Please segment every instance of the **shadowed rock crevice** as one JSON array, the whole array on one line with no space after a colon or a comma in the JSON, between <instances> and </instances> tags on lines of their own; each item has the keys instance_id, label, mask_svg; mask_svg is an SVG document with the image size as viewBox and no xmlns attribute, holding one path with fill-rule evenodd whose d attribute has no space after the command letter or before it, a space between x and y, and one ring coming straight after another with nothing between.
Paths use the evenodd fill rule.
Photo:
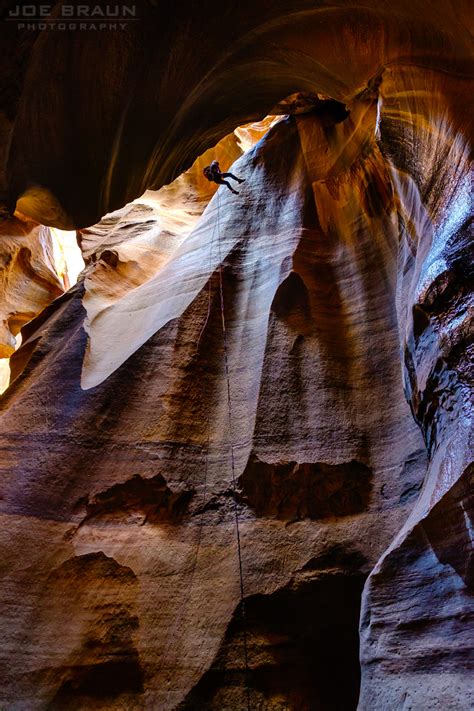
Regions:
<instances>
[{"instance_id":1,"label":"shadowed rock crevice","mask_svg":"<svg viewBox=\"0 0 474 711\"><path fill-rule=\"evenodd\" d=\"M411 362L408 349L405 354L405 361L412 389L411 402L415 418L422 428L428 450L431 454L444 430L456 419L458 411L461 409L465 395L463 391L462 364L454 362L457 353L452 351L449 359L438 358L426 380L424 390L417 388L416 371ZM463 355L469 356L469 344L463 343L460 349Z\"/></svg>"},{"instance_id":2,"label":"shadowed rock crevice","mask_svg":"<svg viewBox=\"0 0 474 711\"><path fill-rule=\"evenodd\" d=\"M245 674L241 607L237 609L212 667L179 707L180 711L214 711L233 711L246 708L246 685L249 689L251 708L266 711L351 711L356 708L360 681L358 653L358 625L361 594L365 576L361 572L324 571L325 564L333 558L329 552L327 559L319 562L320 571L306 571L307 578L295 578L287 587L269 595L256 595L246 599L246 628L248 644L249 674ZM359 562L358 555L350 562ZM343 562L344 555L339 555L339 562ZM316 569L318 565L314 560L312 564Z\"/></svg>"},{"instance_id":3,"label":"shadowed rock crevice","mask_svg":"<svg viewBox=\"0 0 474 711\"><path fill-rule=\"evenodd\" d=\"M106 523L132 517L138 517L141 523L178 522L183 516L195 491L172 491L162 475L158 474L154 477L147 479L137 475L122 484L117 484L97 494L87 501L86 505L87 515L83 522Z\"/></svg>"},{"instance_id":4,"label":"shadowed rock crevice","mask_svg":"<svg viewBox=\"0 0 474 711\"><path fill-rule=\"evenodd\" d=\"M327 570L348 571L360 573L370 571L370 564L365 555L361 552L346 545L348 544L338 543L333 545L328 546L323 552L307 561L298 573L303 573L306 571L322 571Z\"/></svg>"},{"instance_id":5,"label":"shadowed rock crevice","mask_svg":"<svg viewBox=\"0 0 474 711\"><path fill-rule=\"evenodd\" d=\"M343 103L332 99L323 99L319 97L317 93L301 91L294 93L280 101L276 105L272 110L273 114L299 114L314 113L325 127L334 125L343 121L348 117L350 112Z\"/></svg>"},{"instance_id":6,"label":"shadowed rock crevice","mask_svg":"<svg viewBox=\"0 0 474 711\"><path fill-rule=\"evenodd\" d=\"M277 318L285 321L290 329L302 336L311 334L314 329L314 323L312 322L311 305L307 287L300 275L292 271L279 287L276 293L273 301L272 308Z\"/></svg>"},{"instance_id":7,"label":"shadowed rock crevice","mask_svg":"<svg viewBox=\"0 0 474 711\"><path fill-rule=\"evenodd\" d=\"M284 520L319 519L347 516L359 513L369 508L372 485L372 470L360 462L355 461L334 465L323 463L301 463L292 462L273 464L261 461L253 455L238 482L241 490L241 498L258 516L279 518Z\"/></svg>"}]
</instances>

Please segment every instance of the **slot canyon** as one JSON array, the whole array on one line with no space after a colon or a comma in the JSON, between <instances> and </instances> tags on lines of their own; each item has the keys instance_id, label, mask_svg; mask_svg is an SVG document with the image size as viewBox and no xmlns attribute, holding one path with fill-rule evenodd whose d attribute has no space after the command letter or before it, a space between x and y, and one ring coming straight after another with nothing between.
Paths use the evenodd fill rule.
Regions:
<instances>
[{"instance_id":1,"label":"slot canyon","mask_svg":"<svg viewBox=\"0 0 474 711\"><path fill-rule=\"evenodd\" d=\"M7 0L1 6L0 166L0 488L0 711L72 711L471 711L474 707L474 575L472 137L472 5L466 0L222 0L134 0L123 5L85 1L79 11L65 1L23 6ZM240 179L234 191L207 179L202 170L214 160Z\"/></svg>"}]
</instances>

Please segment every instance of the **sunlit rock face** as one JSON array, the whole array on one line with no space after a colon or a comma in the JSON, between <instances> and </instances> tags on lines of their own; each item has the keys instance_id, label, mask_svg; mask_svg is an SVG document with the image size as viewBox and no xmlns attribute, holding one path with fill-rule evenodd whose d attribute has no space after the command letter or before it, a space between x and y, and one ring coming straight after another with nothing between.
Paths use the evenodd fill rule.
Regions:
<instances>
[{"instance_id":1,"label":"sunlit rock face","mask_svg":"<svg viewBox=\"0 0 474 711\"><path fill-rule=\"evenodd\" d=\"M161 272L174 258L175 254L196 223L219 186L203 176L203 168L214 160L218 160L223 171L262 137L279 117L269 116L262 121L239 127L196 160L191 168L169 185L156 192L148 191L133 203L104 217L98 225L81 231L81 249L88 266L85 282L84 304L88 317L86 326L90 339L86 360L88 370L94 369L94 364L101 358L106 360L103 377L108 375L142 344L155 329L147 311L141 316L134 314L137 336L127 329L126 338L121 326L117 331L116 326L123 322L120 314L127 305L129 297L134 302L140 292L136 289L153 279L155 284L159 281Z\"/></svg>"},{"instance_id":2,"label":"sunlit rock face","mask_svg":"<svg viewBox=\"0 0 474 711\"><path fill-rule=\"evenodd\" d=\"M17 349L20 329L55 298L64 292L67 281L67 272L62 272L55 255L54 240L50 230L26 219L12 218L0 223L0 393L8 386L10 374L9 358Z\"/></svg>"},{"instance_id":3,"label":"sunlit rock face","mask_svg":"<svg viewBox=\"0 0 474 711\"><path fill-rule=\"evenodd\" d=\"M20 344L22 327L36 316L57 297L61 295L77 280L77 276L83 265L83 261L76 240L75 232L67 233L39 225L19 213L15 216L0 221L0 363L0 392L5 391L10 379L10 358Z\"/></svg>"}]
</instances>

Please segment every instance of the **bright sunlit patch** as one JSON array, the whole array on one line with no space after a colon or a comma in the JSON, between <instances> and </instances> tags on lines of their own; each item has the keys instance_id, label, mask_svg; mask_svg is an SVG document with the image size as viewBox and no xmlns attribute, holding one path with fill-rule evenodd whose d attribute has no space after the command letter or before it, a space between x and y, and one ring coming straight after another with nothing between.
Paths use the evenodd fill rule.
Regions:
<instances>
[{"instance_id":1,"label":"bright sunlit patch","mask_svg":"<svg viewBox=\"0 0 474 711\"><path fill-rule=\"evenodd\" d=\"M0 394L2 394L8 387L10 380L10 366L8 358L0 358Z\"/></svg>"},{"instance_id":2,"label":"bright sunlit patch","mask_svg":"<svg viewBox=\"0 0 474 711\"><path fill-rule=\"evenodd\" d=\"M10 358L0 358L0 396L7 389L10 383ZM20 347L22 340L22 336L20 332L15 338L16 342L15 351Z\"/></svg>"},{"instance_id":3,"label":"bright sunlit patch","mask_svg":"<svg viewBox=\"0 0 474 711\"><path fill-rule=\"evenodd\" d=\"M63 282L66 289L70 288L77 282L79 274L84 268L84 261L82 257L81 251L77 243L76 231L66 231L55 228L51 228L52 237L56 270Z\"/></svg>"}]
</instances>

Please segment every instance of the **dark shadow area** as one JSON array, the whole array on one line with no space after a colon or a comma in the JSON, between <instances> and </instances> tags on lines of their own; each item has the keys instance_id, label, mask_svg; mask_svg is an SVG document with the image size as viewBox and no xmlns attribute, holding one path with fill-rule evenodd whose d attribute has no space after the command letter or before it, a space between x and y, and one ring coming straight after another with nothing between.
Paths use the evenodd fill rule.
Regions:
<instances>
[{"instance_id":1,"label":"dark shadow area","mask_svg":"<svg viewBox=\"0 0 474 711\"><path fill-rule=\"evenodd\" d=\"M330 465L325 463L299 464L294 462L274 464L263 462L253 456L249 461L245 470L238 482L241 490L240 498L247 505L254 510L257 516L273 517L285 520L319 519L352 515L366 510L369 506L372 487L372 470L360 462L353 461L336 465Z\"/></svg>"},{"instance_id":2,"label":"dark shadow area","mask_svg":"<svg viewBox=\"0 0 474 711\"><path fill-rule=\"evenodd\" d=\"M64 682L49 707L51 709L83 709L95 703L97 699L111 699L124 694L139 694L143 692L143 675L137 652L134 658L105 662L101 664L77 666L65 671L71 675L71 679Z\"/></svg>"},{"instance_id":3,"label":"dark shadow area","mask_svg":"<svg viewBox=\"0 0 474 711\"><path fill-rule=\"evenodd\" d=\"M179 707L180 711L212 710L239 711L247 709L247 684L249 689L251 708L261 711L279 710L310 711L351 711L357 708L360 681L358 621L359 623L360 601L365 575L358 573L325 572L310 579L295 580L287 587L271 595L257 595L246 600L246 626L248 642L249 674L245 673L243 642L242 614L239 606L228 629L223 643L211 668Z\"/></svg>"},{"instance_id":4,"label":"dark shadow area","mask_svg":"<svg viewBox=\"0 0 474 711\"><path fill-rule=\"evenodd\" d=\"M168 486L166 480L159 474L151 478L143 478L139 475L134 476L122 484L117 484L99 493L91 500L86 503L87 516L82 523L92 520L113 521L127 514L141 513L149 523L170 522L178 522L186 512L194 491L186 491L174 492Z\"/></svg>"},{"instance_id":5,"label":"dark shadow area","mask_svg":"<svg viewBox=\"0 0 474 711\"><path fill-rule=\"evenodd\" d=\"M136 607L138 581L132 569L122 565L102 552L96 552L68 559L50 574L45 594L44 621L39 611L39 629L46 622L50 629L52 624L57 628L51 637L53 645L50 651L51 666L37 671L34 681L39 688L50 688L51 697L46 709L76 709L109 708L108 704L117 702L117 708L125 708L124 697L141 694L143 690L143 671L134 639L140 625ZM71 636L76 642L74 650L63 658L62 649L67 647Z\"/></svg>"}]
</instances>

